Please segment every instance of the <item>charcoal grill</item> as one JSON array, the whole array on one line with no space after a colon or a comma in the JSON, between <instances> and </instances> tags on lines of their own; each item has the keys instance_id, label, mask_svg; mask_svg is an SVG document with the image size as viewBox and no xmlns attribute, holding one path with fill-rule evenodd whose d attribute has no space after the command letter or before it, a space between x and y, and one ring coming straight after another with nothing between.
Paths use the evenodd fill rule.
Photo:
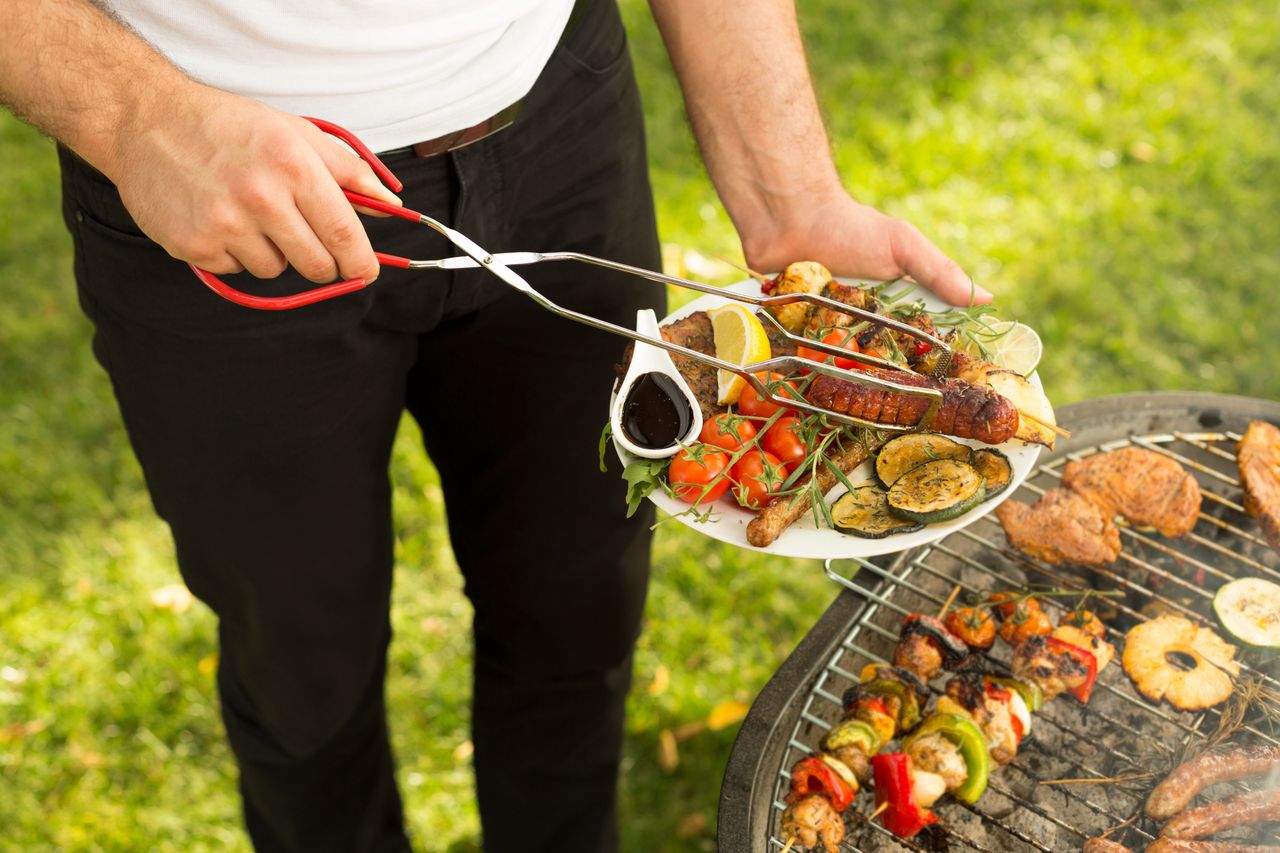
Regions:
<instances>
[{"instance_id":1,"label":"charcoal grill","mask_svg":"<svg viewBox=\"0 0 1280 853\"><path fill-rule=\"evenodd\" d=\"M1046 457L1013 497L1030 502L1058 482L1065 462L1133 444L1173 457L1195 475L1203 494L1201 516L1191 534L1176 540L1122 526L1123 554L1113 566L1087 574L1030 560L1010 549L993 515L934 544L878 561L840 560L824 567L842 592L759 694L738 735L727 766L719 808L718 846L721 853L775 853L786 846L778 830L793 764L810 753L841 713L841 697L865 664L891 657L903 616L914 611L936 613L957 583L966 593L981 594L1033 584L1124 590L1123 599L1109 599L1109 639L1122 652L1123 629L1158 606L1212 624L1212 594L1222 583L1240 576L1260 576L1280 583L1280 557L1270 549L1242 507L1234 449L1250 420L1280 421L1280 403L1212 394L1142 394L1109 397L1064 407L1058 414L1074 435ZM851 851L970 850L997 853L1080 850L1084 842L1139 814L1147 792L1159 777L1128 782L1041 784L1044 780L1111 779L1167 770L1185 748L1211 735L1219 722L1219 711L1183 712L1146 701L1135 692L1117 659L1103 672L1087 708L1065 697L1044 705L1014 763L994 772L988 790L974 807L945 798L937 805L940 831L908 841L895 838L878 824L852 817L842 849ZM1158 826L1141 817L1109 836L1140 851L1158 832ZM1244 672L1280 690L1276 660L1244 652ZM1275 743L1277 733L1255 720L1243 736ZM1000 642L992 652L995 668L1008 667L1009 649ZM870 795L862 792L850 812L870 813ZM1071 601L1044 600L1050 616Z\"/></svg>"}]
</instances>

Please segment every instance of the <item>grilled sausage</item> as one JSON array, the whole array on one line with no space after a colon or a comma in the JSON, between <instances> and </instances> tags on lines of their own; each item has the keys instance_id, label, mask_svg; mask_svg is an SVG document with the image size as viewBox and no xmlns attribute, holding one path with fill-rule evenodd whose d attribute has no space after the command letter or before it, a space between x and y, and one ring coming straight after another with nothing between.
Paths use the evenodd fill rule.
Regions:
<instances>
[{"instance_id":1,"label":"grilled sausage","mask_svg":"<svg viewBox=\"0 0 1280 853\"><path fill-rule=\"evenodd\" d=\"M1222 841L1207 841L1160 838L1146 848L1146 853L1280 853L1280 847L1268 845L1256 845ZM1085 853L1089 853L1087 845Z\"/></svg>"},{"instance_id":2,"label":"grilled sausage","mask_svg":"<svg viewBox=\"0 0 1280 853\"><path fill-rule=\"evenodd\" d=\"M899 384L941 390L943 401L927 428L935 432L997 444L1014 437L1019 423L1019 412L1008 399L985 387L954 379L940 380L905 372L869 370L866 375ZM814 405L882 424L913 426L920 422L932 401L926 397L915 397L827 375L818 375L809 388L806 399Z\"/></svg>"},{"instance_id":3,"label":"grilled sausage","mask_svg":"<svg viewBox=\"0 0 1280 853\"><path fill-rule=\"evenodd\" d=\"M1178 839L1196 839L1229 829L1272 821L1280 819L1280 787L1251 792L1212 802L1180 813L1166 824L1161 833L1163 837Z\"/></svg>"},{"instance_id":4,"label":"grilled sausage","mask_svg":"<svg viewBox=\"0 0 1280 853\"><path fill-rule=\"evenodd\" d=\"M1105 838L1095 838L1087 841L1083 847L1083 853L1133 853L1130 849L1122 844Z\"/></svg>"},{"instance_id":5,"label":"grilled sausage","mask_svg":"<svg viewBox=\"0 0 1280 853\"><path fill-rule=\"evenodd\" d=\"M766 547L774 542L788 526L801 518L811 507L808 489L796 494L790 494L773 498L748 525L746 535L748 542L755 547ZM869 454L875 447L868 448L861 442L850 444L830 459L842 473L847 474L867 459ZM835 485L837 479L828 466L820 465L817 472L818 484L824 494Z\"/></svg>"},{"instance_id":6,"label":"grilled sausage","mask_svg":"<svg viewBox=\"0 0 1280 853\"><path fill-rule=\"evenodd\" d=\"M1217 783L1265 774L1280 767L1280 745L1268 744L1243 747L1238 746L1206 752L1174 769L1150 794L1145 809L1147 815L1156 820L1166 820L1184 809L1201 790Z\"/></svg>"}]
</instances>

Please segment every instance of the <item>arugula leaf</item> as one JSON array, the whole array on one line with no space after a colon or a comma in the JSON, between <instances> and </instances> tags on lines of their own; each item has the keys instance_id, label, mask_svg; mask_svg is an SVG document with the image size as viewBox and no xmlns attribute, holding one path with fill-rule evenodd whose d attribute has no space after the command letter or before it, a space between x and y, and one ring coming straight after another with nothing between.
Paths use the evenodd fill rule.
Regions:
<instances>
[{"instance_id":1,"label":"arugula leaf","mask_svg":"<svg viewBox=\"0 0 1280 853\"><path fill-rule=\"evenodd\" d=\"M625 466L621 476L627 483L627 518L633 516L645 498L656 489L663 486L662 476L670 460L664 459L638 459Z\"/></svg>"}]
</instances>

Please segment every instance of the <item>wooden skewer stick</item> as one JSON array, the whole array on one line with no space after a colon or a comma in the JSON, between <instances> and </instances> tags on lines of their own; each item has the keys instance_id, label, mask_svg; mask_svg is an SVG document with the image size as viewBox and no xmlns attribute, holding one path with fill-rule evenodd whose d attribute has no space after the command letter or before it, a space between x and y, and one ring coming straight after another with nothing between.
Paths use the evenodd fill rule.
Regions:
<instances>
[{"instance_id":1,"label":"wooden skewer stick","mask_svg":"<svg viewBox=\"0 0 1280 853\"><path fill-rule=\"evenodd\" d=\"M765 284L770 280L765 276L744 265L740 264L723 257L717 256L717 259L745 273L752 278L758 281L762 284Z\"/></svg>"},{"instance_id":2,"label":"wooden skewer stick","mask_svg":"<svg viewBox=\"0 0 1280 853\"><path fill-rule=\"evenodd\" d=\"M1072 437L1072 433L1070 431L1053 424L1044 421L1019 409L1019 416L1028 420L1039 426L1052 432L1059 437L1068 439Z\"/></svg>"},{"instance_id":3,"label":"wooden skewer stick","mask_svg":"<svg viewBox=\"0 0 1280 853\"><path fill-rule=\"evenodd\" d=\"M797 840L795 836L789 836L786 842L786 846L782 849L781 853L790 853Z\"/></svg>"},{"instance_id":4,"label":"wooden skewer stick","mask_svg":"<svg viewBox=\"0 0 1280 853\"><path fill-rule=\"evenodd\" d=\"M879 805L871 814L866 817L866 821L870 823L884 811L889 807L890 803L887 799Z\"/></svg>"},{"instance_id":5,"label":"wooden skewer stick","mask_svg":"<svg viewBox=\"0 0 1280 853\"><path fill-rule=\"evenodd\" d=\"M956 584L950 594L942 606L937 618L940 620L945 616L961 590L961 585Z\"/></svg>"}]
</instances>

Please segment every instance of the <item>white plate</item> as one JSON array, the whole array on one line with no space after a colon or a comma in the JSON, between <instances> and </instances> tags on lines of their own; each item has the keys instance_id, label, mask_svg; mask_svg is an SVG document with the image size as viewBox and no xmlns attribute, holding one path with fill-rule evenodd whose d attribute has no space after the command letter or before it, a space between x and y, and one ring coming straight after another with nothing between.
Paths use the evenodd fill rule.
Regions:
<instances>
[{"instance_id":1,"label":"white plate","mask_svg":"<svg viewBox=\"0 0 1280 853\"><path fill-rule=\"evenodd\" d=\"M697 521L690 515L681 515L690 505L658 489L649 495L650 501L688 527L718 540L752 550L780 556L818 559L874 556L898 552L933 542L982 518L1014 492L1032 470L1041 450L1039 446L1012 440L996 447L1008 457L1013 471L1012 481L1006 490L955 520L926 526L920 530L879 539L866 539L815 526L812 512L807 514L781 534L773 544L759 549L746 541L746 527L757 513L740 508L727 496L715 502L711 520ZM698 311L707 311L730 301L720 296L705 295L674 311L661 321L663 325ZM917 288L916 292L903 297L921 299L929 311L942 311L950 307L927 291ZM873 461L868 461L853 471L848 478L855 487L874 480ZM752 279L725 288L743 294L760 295L760 284ZM614 448L624 465L636 460L615 442ZM976 440L954 439L974 447L991 447ZM838 485L827 496L831 501L846 490ZM1040 388L1039 377L1033 373L1028 379ZM841 278L847 283L865 283L858 280Z\"/></svg>"}]
</instances>

